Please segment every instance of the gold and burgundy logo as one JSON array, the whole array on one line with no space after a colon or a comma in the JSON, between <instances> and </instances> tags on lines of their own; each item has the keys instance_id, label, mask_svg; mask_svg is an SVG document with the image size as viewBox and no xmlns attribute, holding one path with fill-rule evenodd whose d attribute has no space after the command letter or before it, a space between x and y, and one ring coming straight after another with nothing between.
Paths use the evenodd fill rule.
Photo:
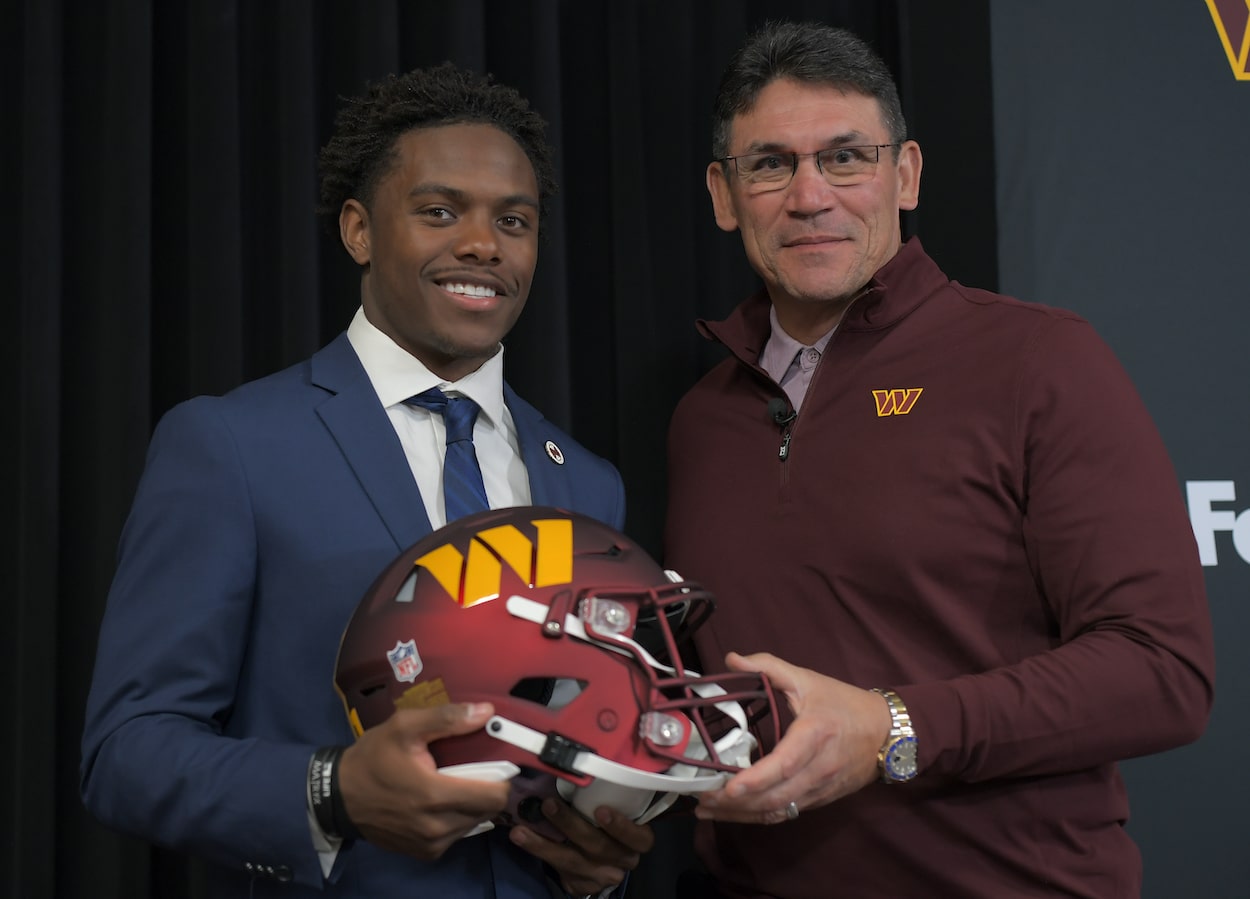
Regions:
<instances>
[{"instance_id":1,"label":"gold and burgundy logo","mask_svg":"<svg viewBox=\"0 0 1250 899\"><path fill-rule=\"evenodd\" d=\"M875 400L877 417L882 417L894 415L905 415L912 411L924 388L905 388L901 389L881 389L872 391Z\"/></svg>"},{"instance_id":2,"label":"gold and burgundy logo","mask_svg":"<svg viewBox=\"0 0 1250 899\"><path fill-rule=\"evenodd\" d=\"M1222 43L1235 78L1239 80L1250 80L1250 0L1205 0Z\"/></svg>"},{"instance_id":3,"label":"gold and burgundy logo","mask_svg":"<svg viewBox=\"0 0 1250 899\"><path fill-rule=\"evenodd\" d=\"M475 534L465 554L451 544L444 544L415 560L414 564L427 570L456 602L466 608L477 603L495 599L500 595L504 565L508 566L524 583L537 587L571 583L573 567L573 522L569 519L539 519L531 522L535 530L535 539L531 539L511 524L485 529Z\"/></svg>"}]
</instances>

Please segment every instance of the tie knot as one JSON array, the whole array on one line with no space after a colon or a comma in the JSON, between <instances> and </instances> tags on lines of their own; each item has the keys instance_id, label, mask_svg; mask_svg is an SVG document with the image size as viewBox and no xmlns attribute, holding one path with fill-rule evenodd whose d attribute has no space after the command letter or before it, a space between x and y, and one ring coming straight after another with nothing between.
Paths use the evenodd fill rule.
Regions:
<instances>
[{"instance_id":1,"label":"tie knot","mask_svg":"<svg viewBox=\"0 0 1250 899\"><path fill-rule=\"evenodd\" d=\"M432 388L406 400L406 404L422 407L443 416L447 435L447 444L463 440L472 440L473 429L480 407L469 397L448 397L438 388Z\"/></svg>"}]
</instances>

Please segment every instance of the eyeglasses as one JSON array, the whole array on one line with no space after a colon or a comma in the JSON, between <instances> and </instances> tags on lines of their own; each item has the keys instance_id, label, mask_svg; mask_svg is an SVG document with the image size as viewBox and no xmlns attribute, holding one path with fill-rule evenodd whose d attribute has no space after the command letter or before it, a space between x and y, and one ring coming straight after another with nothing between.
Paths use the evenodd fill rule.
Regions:
<instances>
[{"instance_id":1,"label":"eyeglasses","mask_svg":"<svg viewBox=\"0 0 1250 899\"><path fill-rule=\"evenodd\" d=\"M876 145L838 146L804 154L777 151L724 157L717 161L727 164L732 161L739 178L753 194L784 189L792 180L800 159L814 157L818 169L831 186L847 186L866 182L874 178L881 148L899 148L899 142Z\"/></svg>"}]
</instances>

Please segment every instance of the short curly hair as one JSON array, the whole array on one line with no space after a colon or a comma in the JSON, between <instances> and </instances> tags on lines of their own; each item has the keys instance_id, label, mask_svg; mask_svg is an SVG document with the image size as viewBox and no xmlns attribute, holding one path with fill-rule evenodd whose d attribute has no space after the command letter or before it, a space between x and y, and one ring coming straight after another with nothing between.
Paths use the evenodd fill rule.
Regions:
<instances>
[{"instance_id":1,"label":"short curly hair","mask_svg":"<svg viewBox=\"0 0 1250 899\"><path fill-rule=\"evenodd\" d=\"M317 211L334 231L344 202L354 198L370 209L376 187L397 162L396 143L401 136L412 130L453 124L476 123L494 125L513 138L524 151L534 170L539 190L540 216L545 214L549 200L557 190L551 149L545 138L546 123L517 90L495 82L493 76L474 73L449 63L390 76L369 85L365 95L349 99L336 116L334 134L319 153L320 199Z\"/></svg>"}]
</instances>

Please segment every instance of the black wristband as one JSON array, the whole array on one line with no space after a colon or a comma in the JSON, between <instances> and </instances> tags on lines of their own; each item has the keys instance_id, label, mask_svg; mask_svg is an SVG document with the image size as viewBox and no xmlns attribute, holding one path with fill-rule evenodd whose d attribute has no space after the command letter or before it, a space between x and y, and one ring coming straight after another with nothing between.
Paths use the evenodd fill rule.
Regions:
<instances>
[{"instance_id":1,"label":"black wristband","mask_svg":"<svg viewBox=\"0 0 1250 899\"><path fill-rule=\"evenodd\" d=\"M339 763L345 747L339 746L321 747L313 753L308 770L308 802L318 826L328 838L351 840L361 835L346 812L339 786Z\"/></svg>"}]
</instances>

